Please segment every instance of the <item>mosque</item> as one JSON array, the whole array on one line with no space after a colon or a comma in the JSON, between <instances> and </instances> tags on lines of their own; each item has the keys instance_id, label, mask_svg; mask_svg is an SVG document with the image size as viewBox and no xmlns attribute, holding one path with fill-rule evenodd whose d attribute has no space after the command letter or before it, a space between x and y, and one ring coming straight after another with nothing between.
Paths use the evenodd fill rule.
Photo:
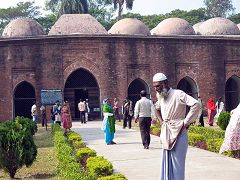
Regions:
<instances>
[{"instance_id":1,"label":"mosque","mask_svg":"<svg viewBox=\"0 0 240 180\"><path fill-rule=\"evenodd\" d=\"M192 26L185 20L178 18L171 18L161 21L151 32L144 23L136 19L127 18L116 22L108 32L95 18L87 14L66 14L61 16L51 29L47 36L41 25L34 20L26 18L21 18L13 20L6 26L0 39L0 122L19 116L31 117L30 111L33 100L36 100L38 108L41 105L44 91L56 90L61 93L62 99L68 100L71 106L72 116L76 121L79 117L77 106L79 99L88 99L92 118L99 118L101 114L101 103L104 97L112 98L116 97L122 102L127 96L134 102L139 99L139 92L145 88L149 97L155 101L155 94L152 84L152 78L155 73L162 72L166 74L172 87L181 89L196 99L200 95L205 105L209 97L216 99L223 95L227 111L236 107L240 101L240 33L239 26L224 18L214 18Z\"/></svg>"}]
</instances>

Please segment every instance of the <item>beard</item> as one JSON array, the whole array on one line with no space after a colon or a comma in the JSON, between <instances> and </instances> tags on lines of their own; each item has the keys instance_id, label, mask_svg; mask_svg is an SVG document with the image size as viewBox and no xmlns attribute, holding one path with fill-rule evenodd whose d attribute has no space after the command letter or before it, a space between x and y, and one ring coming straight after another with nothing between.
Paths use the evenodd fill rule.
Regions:
<instances>
[{"instance_id":1,"label":"beard","mask_svg":"<svg viewBox=\"0 0 240 180\"><path fill-rule=\"evenodd\" d=\"M158 92L159 96L160 97L166 99L168 95L168 90L165 88L163 88L161 92Z\"/></svg>"}]
</instances>

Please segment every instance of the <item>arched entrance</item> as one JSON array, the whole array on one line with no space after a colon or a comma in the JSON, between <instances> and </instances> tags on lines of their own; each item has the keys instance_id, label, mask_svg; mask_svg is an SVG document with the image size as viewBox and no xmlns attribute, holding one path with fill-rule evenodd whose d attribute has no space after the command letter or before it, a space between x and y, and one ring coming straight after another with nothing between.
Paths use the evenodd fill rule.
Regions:
<instances>
[{"instance_id":1,"label":"arched entrance","mask_svg":"<svg viewBox=\"0 0 240 180\"><path fill-rule=\"evenodd\" d=\"M236 108L240 101L240 79L239 77L234 75L234 76L231 77L227 80L225 88L225 97L226 111L230 111L235 108Z\"/></svg>"},{"instance_id":2,"label":"arched entrance","mask_svg":"<svg viewBox=\"0 0 240 180\"><path fill-rule=\"evenodd\" d=\"M139 78L131 82L128 88L128 96L129 98L133 103L134 106L135 104L140 98L140 92L141 90L145 90L147 93L147 98L150 98L149 87L146 82Z\"/></svg>"},{"instance_id":3,"label":"arched entrance","mask_svg":"<svg viewBox=\"0 0 240 180\"><path fill-rule=\"evenodd\" d=\"M35 95L35 90L33 86L29 83L25 81L21 83L15 88L14 95L14 101L13 99L14 105L14 117L19 116L23 116L25 117L32 118L31 115L31 106L33 105L33 101L35 101L36 100Z\"/></svg>"},{"instance_id":4,"label":"arched entrance","mask_svg":"<svg viewBox=\"0 0 240 180\"><path fill-rule=\"evenodd\" d=\"M100 105L100 100L99 96L100 96L98 83L97 82L94 76L88 70L81 68L71 73L67 80L65 84L64 93L64 100L68 100L70 104L70 107L73 120L79 120L79 116L78 105L80 99L84 100L84 102L87 98L89 101L90 113L89 120L100 118L100 110L101 112Z\"/></svg>"},{"instance_id":5,"label":"arched entrance","mask_svg":"<svg viewBox=\"0 0 240 180\"><path fill-rule=\"evenodd\" d=\"M195 82L192 78L188 77L184 77L184 78L180 80L177 86L177 88L183 91L189 95L195 98L196 100L198 97L198 90L197 86Z\"/></svg>"}]
</instances>

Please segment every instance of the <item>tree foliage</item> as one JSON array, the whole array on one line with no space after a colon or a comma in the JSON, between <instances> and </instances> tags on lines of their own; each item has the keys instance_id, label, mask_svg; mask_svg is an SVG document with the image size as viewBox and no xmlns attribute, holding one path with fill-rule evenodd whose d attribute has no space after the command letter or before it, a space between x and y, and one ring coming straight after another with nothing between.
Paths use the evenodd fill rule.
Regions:
<instances>
[{"instance_id":1,"label":"tree foliage","mask_svg":"<svg viewBox=\"0 0 240 180\"><path fill-rule=\"evenodd\" d=\"M2 33L2 32L5 27L11 20L16 18L21 17L35 18L40 16L41 15L40 11L40 7L34 5L34 1L30 2L30 1L26 2L21 2L17 3L17 5L12 7L6 8L0 8L0 33Z\"/></svg>"},{"instance_id":2,"label":"tree foliage","mask_svg":"<svg viewBox=\"0 0 240 180\"><path fill-rule=\"evenodd\" d=\"M45 5L47 10L50 10L55 14L59 16L61 16L63 14L81 14L88 13L88 5L87 0L47 0Z\"/></svg>"},{"instance_id":3,"label":"tree foliage","mask_svg":"<svg viewBox=\"0 0 240 180\"><path fill-rule=\"evenodd\" d=\"M118 8L118 15L117 20L120 20L122 17L123 7L125 3L127 9L132 10L134 0L105 0L106 5L107 4L109 4L113 5L114 9L117 10Z\"/></svg>"},{"instance_id":4,"label":"tree foliage","mask_svg":"<svg viewBox=\"0 0 240 180\"><path fill-rule=\"evenodd\" d=\"M232 0L204 0L204 3L206 7L206 12L207 16L212 17L226 17L234 11L234 6L233 8Z\"/></svg>"},{"instance_id":5,"label":"tree foliage","mask_svg":"<svg viewBox=\"0 0 240 180\"><path fill-rule=\"evenodd\" d=\"M105 3L105 0L88 0L88 4L89 14L90 14L94 17L108 30L110 29L112 24L111 20L113 16L114 11L115 11L114 9L108 6L109 5Z\"/></svg>"}]
</instances>

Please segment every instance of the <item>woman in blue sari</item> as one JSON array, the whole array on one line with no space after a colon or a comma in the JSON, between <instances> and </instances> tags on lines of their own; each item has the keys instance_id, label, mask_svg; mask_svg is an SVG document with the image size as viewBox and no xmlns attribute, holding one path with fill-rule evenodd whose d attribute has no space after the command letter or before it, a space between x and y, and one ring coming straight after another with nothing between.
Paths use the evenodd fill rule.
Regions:
<instances>
[{"instance_id":1,"label":"woman in blue sari","mask_svg":"<svg viewBox=\"0 0 240 180\"><path fill-rule=\"evenodd\" d=\"M108 145L117 144L112 140L114 139L115 127L115 119L113 113L113 109L108 99L107 98L103 100L103 115L104 117L102 127L103 132L104 130L105 140L106 144Z\"/></svg>"}]
</instances>

